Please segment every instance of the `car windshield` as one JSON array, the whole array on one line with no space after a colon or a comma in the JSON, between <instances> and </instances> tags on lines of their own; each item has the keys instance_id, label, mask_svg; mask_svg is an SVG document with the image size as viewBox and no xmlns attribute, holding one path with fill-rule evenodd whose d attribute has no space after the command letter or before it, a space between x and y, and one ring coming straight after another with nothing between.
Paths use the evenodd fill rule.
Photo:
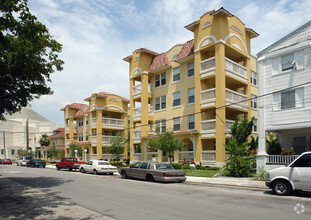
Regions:
<instances>
[{"instance_id":1,"label":"car windshield","mask_svg":"<svg viewBox=\"0 0 311 220\"><path fill-rule=\"evenodd\" d=\"M31 157L26 157L23 159L27 160L31 160L33 158Z\"/></svg>"},{"instance_id":2,"label":"car windshield","mask_svg":"<svg viewBox=\"0 0 311 220\"><path fill-rule=\"evenodd\" d=\"M34 162L43 162L43 160L39 159L33 159Z\"/></svg>"},{"instance_id":3,"label":"car windshield","mask_svg":"<svg viewBox=\"0 0 311 220\"><path fill-rule=\"evenodd\" d=\"M169 164L156 164L156 169L174 169L173 166L172 166Z\"/></svg>"},{"instance_id":4,"label":"car windshield","mask_svg":"<svg viewBox=\"0 0 311 220\"><path fill-rule=\"evenodd\" d=\"M98 165L110 165L110 163L106 162L98 162Z\"/></svg>"}]
</instances>

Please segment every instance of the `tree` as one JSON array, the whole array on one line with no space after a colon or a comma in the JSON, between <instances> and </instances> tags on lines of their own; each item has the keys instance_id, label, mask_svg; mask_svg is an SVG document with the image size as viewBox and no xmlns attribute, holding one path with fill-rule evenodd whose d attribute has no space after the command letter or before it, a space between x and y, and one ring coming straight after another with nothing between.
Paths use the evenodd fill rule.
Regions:
<instances>
[{"instance_id":1,"label":"tree","mask_svg":"<svg viewBox=\"0 0 311 220\"><path fill-rule=\"evenodd\" d=\"M77 150L77 156L80 157L82 156L82 148L80 147L76 144L70 144L69 147L70 155L71 157L75 157L75 150Z\"/></svg>"},{"instance_id":2,"label":"tree","mask_svg":"<svg viewBox=\"0 0 311 220\"><path fill-rule=\"evenodd\" d=\"M168 153L170 160L170 165L172 162L172 158L174 151L179 150L181 150L183 145L181 141L179 139L175 138L174 137L173 131L164 131L166 132L158 133L157 132L157 137L154 137L149 140L148 143L150 146L156 149L168 152Z\"/></svg>"},{"instance_id":3,"label":"tree","mask_svg":"<svg viewBox=\"0 0 311 220\"><path fill-rule=\"evenodd\" d=\"M0 3L0 89L0 119L4 120L4 114L11 114L18 111L33 99L38 98L42 95L48 95L53 94L51 88L47 86L46 81L50 82L50 74L56 70L61 72L64 62L57 58L62 49L62 45L52 38L46 26L38 21L36 17L32 15L27 5L28 0L1 0Z\"/></svg>"},{"instance_id":4,"label":"tree","mask_svg":"<svg viewBox=\"0 0 311 220\"><path fill-rule=\"evenodd\" d=\"M39 141L38 141L41 147L41 152L42 150L43 145L44 146L49 146L50 142L49 138L48 140L48 135L46 134L42 134L40 138L39 137ZM41 158L41 154L42 152L39 154L39 158Z\"/></svg>"},{"instance_id":5,"label":"tree","mask_svg":"<svg viewBox=\"0 0 311 220\"><path fill-rule=\"evenodd\" d=\"M121 133L118 133L117 135L111 138L110 137L110 141L111 147L109 147L108 152L116 156L117 161L119 161L120 157L124 152L124 150L125 146L124 146L127 141Z\"/></svg>"},{"instance_id":6,"label":"tree","mask_svg":"<svg viewBox=\"0 0 311 220\"><path fill-rule=\"evenodd\" d=\"M252 131L253 122L253 118L249 122L246 116L245 118L240 124L238 117L235 122L231 128L231 136L229 139L228 143L225 147L229 155L229 157L226 162L224 169L224 173L225 175L241 177L249 176L253 168L255 161L255 156L252 152L248 142L248 138Z\"/></svg>"},{"instance_id":7,"label":"tree","mask_svg":"<svg viewBox=\"0 0 311 220\"><path fill-rule=\"evenodd\" d=\"M53 145L50 149L49 149L47 153L49 159L50 158L54 158L54 160L56 156L57 157L59 153L54 144Z\"/></svg>"},{"instance_id":8,"label":"tree","mask_svg":"<svg viewBox=\"0 0 311 220\"><path fill-rule=\"evenodd\" d=\"M278 142L277 138L273 138L275 137L270 133L268 131L267 135L268 137L266 141L266 148L267 148L266 150L269 155L280 155L282 151L281 145Z\"/></svg>"}]
</instances>

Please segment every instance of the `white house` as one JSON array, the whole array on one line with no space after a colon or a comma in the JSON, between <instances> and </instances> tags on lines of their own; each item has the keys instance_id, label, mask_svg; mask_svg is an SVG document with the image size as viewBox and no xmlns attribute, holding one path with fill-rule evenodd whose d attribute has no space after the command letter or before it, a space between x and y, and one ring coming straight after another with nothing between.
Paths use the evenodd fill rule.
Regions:
<instances>
[{"instance_id":1,"label":"white house","mask_svg":"<svg viewBox=\"0 0 311 220\"><path fill-rule=\"evenodd\" d=\"M259 144L258 155L260 156L257 160L257 167L264 167L268 169L271 164L279 164L287 160L284 156L273 157L266 154L266 132L275 132L277 136L282 148L287 149L293 148L296 155L300 154L311 149L311 21L305 24L257 54L259 89ZM291 161L294 157L286 157Z\"/></svg>"},{"instance_id":2,"label":"white house","mask_svg":"<svg viewBox=\"0 0 311 220\"><path fill-rule=\"evenodd\" d=\"M52 122L35 112L31 107L32 106L27 106L20 111L15 113L11 115L5 115L6 121L0 121L0 158L8 158L16 161L18 150L22 149L26 150L27 141L26 128L26 123L28 118L29 130L28 128L29 134L28 136L29 140L29 146L30 150L35 151L35 147L40 147L39 139L43 133L49 135L53 134L53 130L63 126Z\"/></svg>"}]
</instances>

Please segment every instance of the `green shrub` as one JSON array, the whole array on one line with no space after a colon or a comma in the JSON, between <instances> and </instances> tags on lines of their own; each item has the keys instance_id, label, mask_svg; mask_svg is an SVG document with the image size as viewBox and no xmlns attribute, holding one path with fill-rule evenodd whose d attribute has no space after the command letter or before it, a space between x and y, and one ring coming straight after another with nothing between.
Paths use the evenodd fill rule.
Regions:
<instances>
[{"instance_id":1,"label":"green shrub","mask_svg":"<svg viewBox=\"0 0 311 220\"><path fill-rule=\"evenodd\" d=\"M126 163L126 161L109 161L110 164L114 166L117 166L123 164L121 163Z\"/></svg>"},{"instance_id":2,"label":"green shrub","mask_svg":"<svg viewBox=\"0 0 311 220\"><path fill-rule=\"evenodd\" d=\"M268 180L268 174L266 170L262 168L259 168L255 176L256 181L257 180L264 181Z\"/></svg>"}]
</instances>

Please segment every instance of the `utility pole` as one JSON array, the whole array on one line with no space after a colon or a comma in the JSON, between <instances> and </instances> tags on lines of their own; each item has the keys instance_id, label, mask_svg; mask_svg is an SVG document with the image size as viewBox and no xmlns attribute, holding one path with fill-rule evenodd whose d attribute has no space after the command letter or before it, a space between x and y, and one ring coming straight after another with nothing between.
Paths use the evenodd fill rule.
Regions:
<instances>
[{"instance_id":1,"label":"utility pole","mask_svg":"<svg viewBox=\"0 0 311 220\"><path fill-rule=\"evenodd\" d=\"M27 117L26 126L26 146L27 156L29 156L29 122Z\"/></svg>"},{"instance_id":2,"label":"utility pole","mask_svg":"<svg viewBox=\"0 0 311 220\"><path fill-rule=\"evenodd\" d=\"M5 139L5 131L3 131L3 136L4 150L4 157L6 160L6 152Z\"/></svg>"}]
</instances>

